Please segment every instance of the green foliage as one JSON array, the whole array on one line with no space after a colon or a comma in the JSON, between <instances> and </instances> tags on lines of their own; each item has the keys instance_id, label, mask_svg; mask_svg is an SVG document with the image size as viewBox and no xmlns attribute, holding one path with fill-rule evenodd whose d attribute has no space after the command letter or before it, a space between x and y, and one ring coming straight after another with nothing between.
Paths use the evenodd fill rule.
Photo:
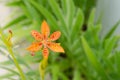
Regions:
<instances>
[{"instance_id":1,"label":"green foliage","mask_svg":"<svg viewBox=\"0 0 120 80\"><path fill-rule=\"evenodd\" d=\"M89 16L88 20L86 20L86 11L81 7L79 8L76 0L11 0L13 1L6 4L9 6L15 7L18 6L22 14L12 20L1 29L0 30L5 34L4 36L6 37L8 33L5 32L10 28L13 32L13 39L14 37L13 45L13 49L12 49L17 60L22 68L22 70L26 69L24 73L27 79L28 80L40 80L38 66L36 70L31 68L31 64L35 65L36 63L38 64L42 60L42 56L41 52L35 53L37 54L33 57L24 49L22 49L22 44L26 44L25 49L28 45L27 44L32 42L33 41L31 35L30 36L30 31L34 29L39 31L40 29L40 25L43 20L46 20L50 26L51 32L57 30L61 31L62 34L59 40L57 41L61 43L61 44L65 50L65 54L55 54L51 52L49 57L48 66L46 70L46 74L49 74L51 79L54 80L107 80L119 80L120 76L119 71L120 73L120 51L117 49L118 47L117 43L120 37L118 36L112 36L119 23L119 22L111 29L104 39L99 38L100 31L102 27L101 24L94 24L95 9L92 10ZM20 80L20 77L17 70L11 70L13 69L8 66L13 65L13 62L10 56L6 56L4 50L0 50L1 56L2 55L8 57L8 60L0 63L0 68L2 68L10 72L10 73L0 76L0 80L6 79L13 80L14 80L13 76L17 76ZM7 50L5 45L3 45L4 41L0 41L0 49L2 48L8 51L9 54L9 50ZM87 30L81 30L86 26L87 26ZM17 51L15 47L15 46L20 46ZM1 32L0 34L0 39L1 39ZM23 53L24 54L19 54L19 53Z\"/></svg>"},{"instance_id":2,"label":"green foliage","mask_svg":"<svg viewBox=\"0 0 120 80\"><path fill-rule=\"evenodd\" d=\"M120 23L120 19L111 29L106 35L104 39L106 39L110 37L111 35L112 37L112 35L116 29L119 25Z\"/></svg>"},{"instance_id":3,"label":"green foliage","mask_svg":"<svg viewBox=\"0 0 120 80\"><path fill-rule=\"evenodd\" d=\"M86 23L89 17L89 13L91 12L92 8L94 8L96 5L97 0L73 0L76 6L82 9L85 15L85 23Z\"/></svg>"}]
</instances>

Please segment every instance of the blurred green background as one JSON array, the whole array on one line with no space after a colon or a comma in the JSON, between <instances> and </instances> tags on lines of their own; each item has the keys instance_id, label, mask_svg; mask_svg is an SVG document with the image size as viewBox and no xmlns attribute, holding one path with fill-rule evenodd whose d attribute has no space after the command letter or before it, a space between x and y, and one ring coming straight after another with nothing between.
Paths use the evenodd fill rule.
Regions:
<instances>
[{"instance_id":1,"label":"blurred green background","mask_svg":"<svg viewBox=\"0 0 120 80\"><path fill-rule=\"evenodd\" d=\"M30 52L26 51L26 49L34 40L32 36L31 35L31 30L35 30L40 31L40 27L43 20L47 21L50 27L51 31L51 33L57 30L61 31L62 34L60 38L57 42L60 42L63 47L65 50L65 54L50 52L50 54L48 62L48 67L47 65L45 80L119 80L120 78L120 53L119 49L116 49L119 47L118 42L120 38L120 36L118 35L113 36L113 34L120 22L119 20L107 33L104 38L100 38L100 34L102 27L100 19L99 18L95 24L95 22L96 0L10 0L4 3L9 7L16 10L9 15L11 15L11 19L5 26L1 26L0 31L0 51L1 55L3 55L9 59L0 63L0 68L4 69L8 71L9 72L3 75L0 75L0 80L6 80L4 79L12 80L16 80L15 77L18 80L21 80L18 72L17 69L12 69L16 67L15 66L13 61L10 55L9 56L9 51L6 47L5 42L1 37L3 35L6 40L9 35L8 29L9 30L11 30L13 34L12 41L12 49L16 58L20 65L26 77L26 80L40 80L40 78L38 70L38 65L39 63L42 59L42 55L41 51L37 52L35 56L30 56ZM7 56L5 51L7 51Z\"/></svg>"}]
</instances>

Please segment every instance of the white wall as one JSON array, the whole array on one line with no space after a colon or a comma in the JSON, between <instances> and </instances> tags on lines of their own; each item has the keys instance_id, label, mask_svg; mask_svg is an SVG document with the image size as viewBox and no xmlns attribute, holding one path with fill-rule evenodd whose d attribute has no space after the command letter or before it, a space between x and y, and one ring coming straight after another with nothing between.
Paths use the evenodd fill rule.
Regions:
<instances>
[{"instance_id":1,"label":"white wall","mask_svg":"<svg viewBox=\"0 0 120 80\"><path fill-rule=\"evenodd\" d=\"M97 4L96 13L96 21L98 19L101 14L102 14L102 19L101 17L102 21L102 26L103 24L102 29L101 36L103 37L112 27L119 19L120 21L120 0L98 0ZM115 33L115 35L118 34L119 36L120 32L120 24Z\"/></svg>"},{"instance_id":2,"label":"white wall","mask_svg":"<svg viewBox=\"0 0 120 80\"><path fill-rule=\"evenodd\" d=\"M9 20L10 19L9 15L11 11L11 10L8 6L7 8L3 2L0 2L0 26L4 26Z\"/></svg>"}]
</instances>

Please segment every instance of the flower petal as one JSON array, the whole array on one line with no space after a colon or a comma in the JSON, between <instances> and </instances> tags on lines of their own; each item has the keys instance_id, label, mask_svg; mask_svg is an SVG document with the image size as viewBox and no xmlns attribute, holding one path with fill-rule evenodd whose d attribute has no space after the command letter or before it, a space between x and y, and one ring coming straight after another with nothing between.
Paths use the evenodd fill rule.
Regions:
<instances>
[{"instance_id":1,"label":"flower petal","mask_svg":"<svg viewBox=\"0 0 120 80\"><path fill-rule=\"evenodd\" d=\"M64 49L61 47L59 43L48 42L47 44L48 48L49 48L53 51L56 52L60 52L64 53Z\"/></svg>"},{"instance_id":2,"label":"flower petal","mask_svg":"<svg viewBox=\"0 0 120 80\"><path fill-rule=\"evenodd\" d=\"M54 41L58 39L60 37L61 33L60 31L58 31L54 32L52 35L51 33L50 40Z\"/></svg>"},{"instance_id":3,"label":"flower petal","mask_svg":"<svg viewBox=\"0 0 120 80\"><path fill-rule=\"evenodd\" d=\"M41 49L42 47L42 43L40 42L36 42L34 43L27 48L27 50L32 51L30 52L35 52Z\"/></svg>"},{"instance_id":4,"label":"flower petal","mask_svg":"<svg viewBox=\"0 0 120 80\"><path fill-rule=\"evenodd\" d=\"M46 21L43 21L41 27L41 32L44 38L47 38L49 36L50 32L49 26L48 25Z\"/></svg>"},{"instance_id":5,"label":"flower petal","mask_svg":"<svg viewBox=\"0 0 120 80\"><path fill-rule=\"evenodd\" d=\"M43 35L38 32L34 30L32 31L31 32L32 35L36 40L41 41L43 36L41 36Z\"/></svg>"},{"instance_id":6,"label":"flower petal","mask_svg":"<svg viewBox=\"0 0 120 80\"><path fill-rule=\"evenodd\" d=\"M44 58L47 59L49 55L49 53L48 48L44 48L42 52Z\"/></svg>"}]
</instances>

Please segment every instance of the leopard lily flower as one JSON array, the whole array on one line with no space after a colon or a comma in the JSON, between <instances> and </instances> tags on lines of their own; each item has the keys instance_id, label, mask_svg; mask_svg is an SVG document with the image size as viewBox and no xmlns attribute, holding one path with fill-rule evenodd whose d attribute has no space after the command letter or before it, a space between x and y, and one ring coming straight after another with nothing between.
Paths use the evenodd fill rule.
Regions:
<instances>
[{"instance_id":1,"label":"leopard lily flower","mask_svg":"<svg viewBox=\"0 0 120 80\"><path fill-rule=\"evenodd\" d=\"M34 53L42 49L43 58L46 58L47 59L49 55L49 51L48 48L54 52L59 52L64 53L64 49L60 46L60 43L55 43L54 41L58 39L59 39L59 38L61 34L61 32L59 31L57 31L51 34L49 38L50 30L50 29L46 21L43 21L41 27L41 33L40 33L36 31L35 30L31 31L32 36L35 38L36 42L32 43L32 45L31 45L26 49L28 50L33 53L31 54L34 55Z\"/></svg>"}]
</instances>

